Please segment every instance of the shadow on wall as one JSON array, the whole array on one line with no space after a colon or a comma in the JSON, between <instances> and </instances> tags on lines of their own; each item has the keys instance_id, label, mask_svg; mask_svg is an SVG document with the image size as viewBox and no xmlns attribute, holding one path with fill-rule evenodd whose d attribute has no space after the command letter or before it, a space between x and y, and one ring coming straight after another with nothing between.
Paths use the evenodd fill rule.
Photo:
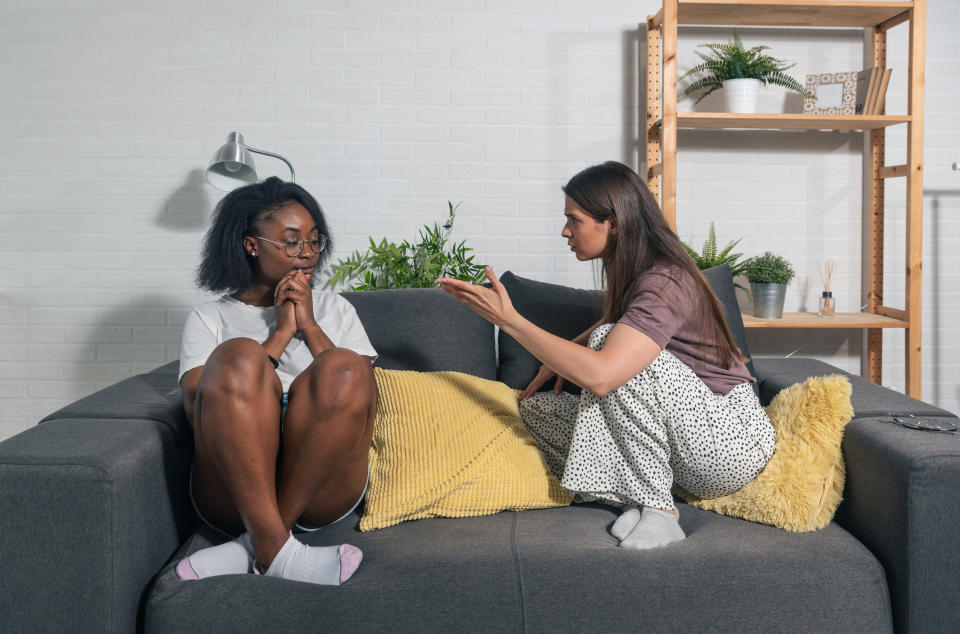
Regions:
<instances>
[{"instance_id":1,"label":"shadow on wall","mask_svg":"<svg viewBox=\"0 0 960 634\"><path fill-rule=\"evenodd\" d=\"M106 309L91 327L84 342L94 348L95 364L75 364L72 380L76 382L95 382L98 390L134 375L146 372L179 358L183 325L187 315L194 304L202 299L192 295L188 297L162 293L134 296L128 305Z\"/></svg>"},{"instance_id":2,"label":"shadow on wall","mask_svg":"<svg viewBox=\"0 0 960 634\"><path fill-rule=\"evenodd\" d=\"M821 359L853 374L860 374L859 361L862 345L862 338L858 331L842 329L786 329L752 328L747 330L747 345L754 356L775 358L796 357L805 357ZM843 362L845 358L849 360L849 364Z\"/></svg>"},{"instance_id":3,"label":"shadow on wall","mask_svg":"<svg viewBox=\"0 0 960 634\"><path fill-rule=\"evenodd\" d=\"M930 315L930 320L921 334L922 348L926 367L933 367L933 377L942 378L943 359L941 352L941 329L945 326L941 325L940 293L946 290L942 285L938 264L941 253L941 239L950 241L947 251L951 250L954 240L947 225L943 220L951 221L960 205L960 189L924 189L924 196L926 204L924 228L932 238L927 242L930 252L923 254L923 275L930 278L929 291L924 294L923 303L924 312ZM960 385L954 386L954 395L944 395L941 390L945 382L941 380L928 382L930 394L923 393L927 400L934 403L946 402L941 399L950 398L960 401Z\"/></svg>"},{"instance_id":4,"label":"shadow on wall","mask_svg":"<svg viewBox=\"0 0 960 634\"><path fill-rule=\"evenodd\" d=\"M213 204L210 194L210 186L206 183L204 170L197 168L189 172L184 183L171 194L164 202L155 220L155 224L163 229L176 232L193 232L206 229Z\"/></svg>"},{"instance_id":5,"label":"shadow on wall","mask_svg":"<svg viewBox=\"0 0 960 634\"><path fill-rule=\"evenodd\" d=\"M646 170L645 133L639 119L642 114L638 93L638 81L645 80L646 69L638 68L639 53L646 48L646 32L644 27L634 31L623 31L622 36L622 93L621 162L636 167L640 175ZM646 90L644 86L642 98L646 100Z\"/></svg>"}]
</instances>

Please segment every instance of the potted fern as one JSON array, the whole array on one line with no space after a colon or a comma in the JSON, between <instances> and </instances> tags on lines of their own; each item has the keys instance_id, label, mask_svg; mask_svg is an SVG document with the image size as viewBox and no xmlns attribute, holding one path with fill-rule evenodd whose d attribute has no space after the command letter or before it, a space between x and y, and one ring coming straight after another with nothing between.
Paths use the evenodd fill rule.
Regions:
<instances>
[{"instance_id":1,"label":"potted fern","mask_svg":"<svg viewBox=\"0 0 960 634\"><path fill-rule=\"evenodd\" d=\"M698 73L708 73L687 86L684 93L688 96L699 91L705 91L695 103L699 103L703 98L722 87L724 91L728 112L739 113L755 113L760 85L776 85L805 96L813 96L799 81L784 72L794 66L764 53L770 46L758 46L746 49L738 33L734 30L734 39L726 43L716 43L699 45L710 50L710 54L694 51L703 61L680 76L681 80Z\"/></svg>"},{"instance_id":2,"label":"potted fern","mask_svg":"<svg viewBox=\"0 0 960 634\"><path fill-rule=\"evenodd\" d=\"M722 250L718 250L718 242L714 223L711 221L708 232L708 236L703 245L702 252L698 252L681 240L681 244L691 258L700 270L704 270L727 263L733 279L744 273L746 261L739 261L743 254L738 252L732 253L733 249L743 238L728 242ZM745 291L745 287L735 281L735 286Z\"/></svg>"},{"instance_id":3,"label":"potted fern","mask_svg":"<svg viewBox=\"0 0 960 634\"><path fill-rule=\"evenodd\" d=\"M744 271L751 286L751 292L753 303L753 313L756 318L782 318L786 287L795 275L792 265L782 257L768 251L762 255L751 258L744 263Z\"/></svg>"}]
</instances>

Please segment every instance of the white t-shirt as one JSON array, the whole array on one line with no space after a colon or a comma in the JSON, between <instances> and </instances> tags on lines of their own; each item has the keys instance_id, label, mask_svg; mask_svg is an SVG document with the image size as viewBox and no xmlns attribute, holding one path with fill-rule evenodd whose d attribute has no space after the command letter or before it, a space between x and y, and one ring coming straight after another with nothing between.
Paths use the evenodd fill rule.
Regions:
<instances>
[{"instance_id":1,"label":"white t-shirt","mask_svg":"<svg viewBox=\"0 0 960 634\"><path fill-rule=\"evenodd\" d=\"M180 359L179 381L187 371L205 364L209 356L218 345L229 339L244 337L263 343L276 329L275 307L254 307L227 296L196 305L187 318L184 329ZM378 355L369 340L353 306L339 294L313 291L314 316L319 325L335 346L349 349L359 354L374 358ZM294 379L313 361L314 357L301 334L297 333L289 343L279 358L277 371L285 393Z\"/></svg>"}]
</instances>

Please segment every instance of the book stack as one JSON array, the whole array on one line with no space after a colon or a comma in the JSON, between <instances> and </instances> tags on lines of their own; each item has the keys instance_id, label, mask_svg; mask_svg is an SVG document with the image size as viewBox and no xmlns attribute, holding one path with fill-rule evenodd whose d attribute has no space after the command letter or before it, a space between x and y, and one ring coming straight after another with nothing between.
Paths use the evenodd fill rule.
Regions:
<instances>
[{"instance_id":1,"label":"book stack","mask_svg":"<svg viewBox=\"0 0 960 634\"><path fill-rule=\"evenodd\" d=\"M886 68L873 67L858 72L855 106L855 114L871 116L880 114L883 110L884 100L892 69Z\"/></svg>"}]
</instances>

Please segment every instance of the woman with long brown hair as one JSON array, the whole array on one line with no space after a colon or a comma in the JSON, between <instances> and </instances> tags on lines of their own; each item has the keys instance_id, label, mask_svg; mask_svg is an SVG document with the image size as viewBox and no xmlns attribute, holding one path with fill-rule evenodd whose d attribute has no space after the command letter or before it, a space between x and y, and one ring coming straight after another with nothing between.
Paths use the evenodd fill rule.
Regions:
<instances>
[{"instance_id":1,"label":"woman with long brown hair","mask_svg":"<svg viewBox=\"0 0 960 634\"><path fill-rule=\"evenodd\" d=\"M446 278L437 280L445 290L518 341L543 364L521 396L520 412L562 485L580 501L601 501L625 508L610 530L622 547L644 549L665 545L685 538L671 493L674 482L701 498L731 494L756 477L773 454L775 433L753 390L751 377L726 325L719 302L669 226L645 184L629 166L610 161L579 172L564 186L566 223L561 234L580 261L600 259L607 293L602 320L572 341L557 337L527 321L515 310L506 291L488 267L492 289ZM564 379L584 388L578 397L560 391ZM536 391L555 375L557 379L553 392Z\"/></svg>"}]
</instances>

